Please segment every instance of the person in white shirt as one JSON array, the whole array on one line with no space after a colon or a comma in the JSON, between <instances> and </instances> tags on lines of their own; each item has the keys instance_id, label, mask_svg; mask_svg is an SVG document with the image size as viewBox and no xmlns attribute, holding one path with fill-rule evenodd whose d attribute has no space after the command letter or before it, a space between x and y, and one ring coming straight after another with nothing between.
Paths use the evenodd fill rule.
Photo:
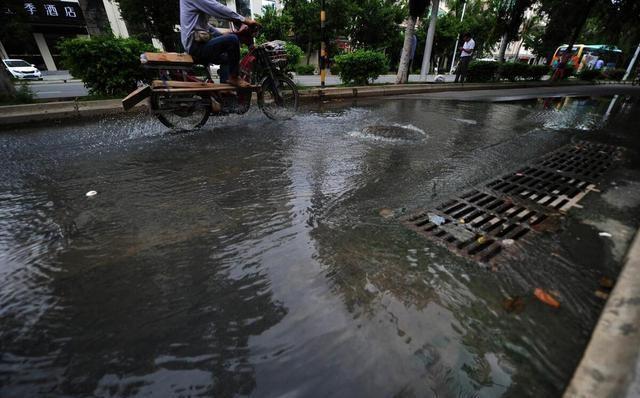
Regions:
<instances>
[{"instance_id":1,"label":"person in white shirt","mask_svg":"<svg viewBox=\"0 0 640 398\"><path fill-rule=\"evenodd\" d=\"M475 41L471 37L470 33L463 33L463 46L459 47L460 52L461 50L460 59L458 65L456 69L456 74L455 83L459 82L464 83L466 77L468 66L472 58L473 53L475 48Z\"/></svg>"}]
</instances>

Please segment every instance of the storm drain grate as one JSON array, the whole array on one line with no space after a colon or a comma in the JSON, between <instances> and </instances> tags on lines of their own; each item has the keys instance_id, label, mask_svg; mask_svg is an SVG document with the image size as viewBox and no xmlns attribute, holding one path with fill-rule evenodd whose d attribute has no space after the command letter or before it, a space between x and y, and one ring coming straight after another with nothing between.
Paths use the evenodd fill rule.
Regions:
<instances>
[{"instance_id":1,"label":"storm drain grate","mask_svg":"<svg viewBox=\"0 0 640 398\"><path fill-rule=\"evenodd\" d=\"M542 158L538 163L497 179L487 184L486 189L471 191L430 211L422 211L407 218L402 222L409 228L460 255L482 262L488 262L502 252L505 247L526 236L533 230L546 228L542 225L551 216L565 211L574 206L590 191L595 190L595 183L614 163L620 157L620 147L581 141L575 144L564 147Z\"/></svg>"},{"instance_id":2,"label":"storm drain grate","mask_svg":"<svg viewBox=\"0 0 640 398\"><path fill-rule=\"evenodd\" d=\"M620 148L609 145L583 141L579 141L574 145L567 146L544 157L540 165L543 168L568 176L592 182L596 182L614 163L620 156Z\"/></svg>"},{"instance_id":3,"label":"storm drain grate","mask_svg":"<svg viewBox=\"0 0 640 398\"><path fill-rule=\"evenodd\" d=\"M529 167L519 171L512 175L505 176L489 183L487 187L492 190L511 196L532 201L540 205L549 207L561 211L565 211L576 204L587 193L595 187L594 185L582 180L547 170Z\"/></svg>"},{"instance_id":4,"label":"storm drain grate","mask_svg":"<svg viewBox=\"0 0 640 398\"><path fill-rule=\"evenodd\" d=\"M405 220L405 225L422 235L443 244L453 251L464 256L473 258L482 262L487 262L501 252L505 244L510 244L528 234L533 227L543 222L548 216L543 213L526 207L488 193L475 190L443 204L434 211L419 213Z\"/></svg>"}]
</instances>

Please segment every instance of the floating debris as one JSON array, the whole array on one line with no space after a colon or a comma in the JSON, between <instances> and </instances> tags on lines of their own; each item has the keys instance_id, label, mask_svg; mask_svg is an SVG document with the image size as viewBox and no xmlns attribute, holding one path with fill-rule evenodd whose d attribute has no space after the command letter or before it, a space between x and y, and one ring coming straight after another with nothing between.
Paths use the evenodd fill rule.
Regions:
<instances>
[{"instance_id":1,"label":"floating debris","mask_svg":"<svg viewBox=\"0 0 640 398\"><path fill-rule=\"evenodd\" d=\"M434 224L439 226L444 224L446 221L444 218L438 215L429 213L428 216L430 222Z\"/></svg>"},{"instance_id":2,"label":"floating debris","mask_svg":"<svg viewBox=\"0 0 640 398\"><path fill-rule=\"evenodd\" d=\"M92 190L86 193L86 197L92 197L96 196L98 192L94 190Z\"/></svg>"},{"instance_id":3,"label":"floating debris","mask_svg":"<svg viewBox=\"0 0 640 398\"><path fill-rule=\"evenodd\" d=\"M604 237L612 237L612 234L611 234L607 232L601 232L600 231L599 236Z\"/></svg>"},{"instance_id":4,"label":"floating debris","mask_svg":"<svg viewBox=\"0 0 640 398\"><path fill-rule=\"evenodd\" d=\"M504 239L503 241L502 239L502 244L506 246L512 245L516 242L512 239Z\"/></svg>"},{"instance_id":5,"label":"floating debris","mask_svg":"<svg viewBox=\"0 0 640 398\"><path fill-rule=\"evenodd\" d=\"M600 290L596 290L594 294L595 294L595 296L603 300L607 300L610 294Z\"/></svg>"},{"instance_id":6,"label":"floating debris","mask_svg":"<svg viewBox=\"0 0 640 398\"><path fill-rule=\"evenodd\" d=\"M535 297L544 303L550 306L555 308L559 308L560 307L560 303L550 294L540 288L535 288L534 293Z\"/></svg>"},{"instance_id":7,"label":"floating debris","mask_svg":"<svg viewBox=\"0 0 640 398\"><path fill-rule=\"evenodd\" d=\"M524 309L525 304L523 298L519 296L513 296L515 297L506 298L503 302L503 306L504 310L510 313L514 313L518 314L522 312Z\"/></svg>"},{"instance_id":8,"label":"floating debris","mask_svg":"<svg viewBox=\"0 0 640 398\"><path fill-rule=\"evenodd\" d=\"M603 276L599 278L599 282L598 280L600 286L607 289L612 289L614 285L614 281L610 278L605 276Z\"/></svg>"},{"instance_id":9,"label":"floating debris","mask_svg":"<svg viewBox=\"0 0 640 398\"><path fill-rule=\"evenodd\" d=\"M389 208L382 208L381 210L380 208L379 215L382 217L386 219L393 217L395 214L393 210Z\"/></svg>"}]
</instances>

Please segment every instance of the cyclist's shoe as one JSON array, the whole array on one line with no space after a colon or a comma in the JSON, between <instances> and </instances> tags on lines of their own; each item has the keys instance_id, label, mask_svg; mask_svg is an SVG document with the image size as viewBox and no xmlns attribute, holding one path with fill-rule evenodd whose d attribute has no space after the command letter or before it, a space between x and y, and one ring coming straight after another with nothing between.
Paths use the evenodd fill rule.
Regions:
<instances>
[{"instance_id":1,"label":"cyclist's shoe","mask_svg":"<svg viewBox=\"0 0 640 398\"><path fill-rule=\"evenodd\" d=\"M238 88L251 88L251 84L239 78L235 77L231 77L227 80L226 84L227 83L234 86Z\"/></svg>"}]
</instances>

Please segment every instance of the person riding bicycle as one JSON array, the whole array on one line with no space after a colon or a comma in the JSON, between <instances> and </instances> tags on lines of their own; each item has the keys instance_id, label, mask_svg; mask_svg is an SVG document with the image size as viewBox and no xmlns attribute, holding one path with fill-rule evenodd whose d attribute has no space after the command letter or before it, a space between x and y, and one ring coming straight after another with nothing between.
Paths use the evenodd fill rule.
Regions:
<instances>
[{"instance_id":1,"label":"person riding bicycle","mask_svg":"<svg viewBox=\"0 0 640 398\"><path fill-rule=\"evenodd\" d=\"M258 23L251 18L243 17L224 5L215 0L180 0L180 12L181 40L186 52L193 56L200 63L206 65L210 63L221 64L227 64L229 76L221 75L221 82L244 88L250 87L250 84L239 77L240 45L238 38L235 34L222 34L208 23L209 16L233 22L240 22L253 27Z\"/></svg>"}]
</instances>

